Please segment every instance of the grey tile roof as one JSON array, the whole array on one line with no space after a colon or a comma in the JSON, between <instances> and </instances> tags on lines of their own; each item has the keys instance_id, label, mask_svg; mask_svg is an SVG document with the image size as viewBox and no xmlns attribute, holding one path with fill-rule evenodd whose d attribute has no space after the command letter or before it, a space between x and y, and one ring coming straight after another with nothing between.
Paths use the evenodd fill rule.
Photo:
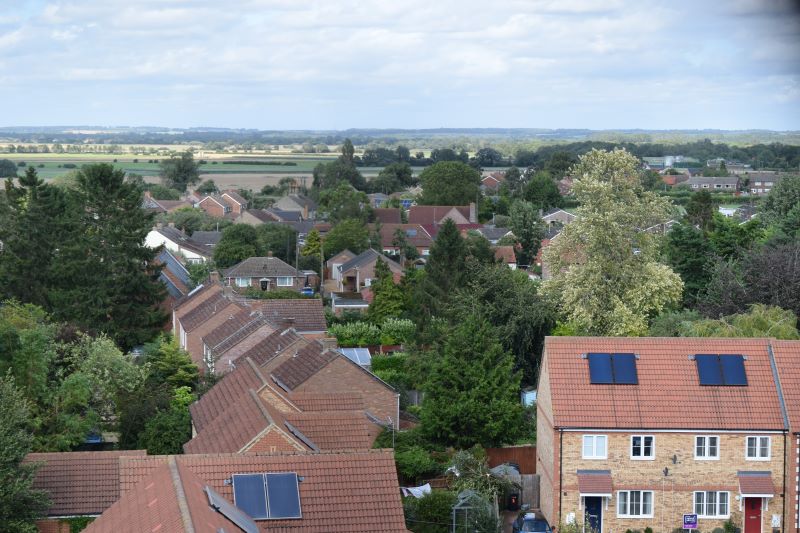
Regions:
<instances>
[{"instance_id":1,"label":"grey tile roof","mask_svg":"<svg viewBox=\"0 0 800 533\"><path fill-rule=\"evenodd\" d=\"M239 277L244 278L273 277L284 276L298 277L300 275L295 268L276 257L252 257L243 261L227 270L224 275L227 278L235 278Z\"/></svg>"},{"instance_id":2,"label":"grey tile roof","mask_svg":"<svg viewBox=\"0 0 800 533\"><path fill-rule=\"evenodd\" d=\"M163 236L175 243L187 249L209 258L212 256L212 248L194 239L193 236L188 236L180 230L176 228L168 226L157 228L154 229Z\"/></svg>"},{"instance_id":3,"label":"grey tile roof","mask_svg":"<svg viewBox=\"0 0 800 533\"><path fill-rule=\"evenodd\" d=\"M338 353L332 350L326 350L318 343L312 343L307 346L299 350L296 355L286 361L276 368L271 374L281 387L288 387L289 390L293 390L299 386L337 357L339 357Z\"/></svg>"},{"instance_id":4,"label":"grey tile roof","mask_svg":"<svg viewBox=\"0 0 800 533\"><path fill-rule=\"evenodd\" d=\"M196 231L191 235L190 239L195 242L207 246L212 247L218 243L222 235L222 231Z\"/></svg>"},{"instance_id":5,"label":"grey tile roof","mask_svg":"<svg viewBox=\"0 0 800 533\"><path fill-rule=\"evenodd\" d=\"M355 268L359 268L371 263L374 261L381 259L391 266L394 266L401 270L403 269L399 264L380 253L372 249L368 249L349 261L341 265L340 269L343 273Z\"/></svg>"}]
</instances>

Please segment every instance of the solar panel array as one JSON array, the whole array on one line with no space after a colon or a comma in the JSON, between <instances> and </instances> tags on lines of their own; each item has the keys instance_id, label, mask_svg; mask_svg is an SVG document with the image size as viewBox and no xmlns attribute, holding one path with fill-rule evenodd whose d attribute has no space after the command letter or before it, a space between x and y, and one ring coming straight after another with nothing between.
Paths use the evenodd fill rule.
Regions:
<instances>
[{"instance_id":1,"label":"solar panel array","mask_svg":"<svg viewBox=\"0 0 800 533\"><path fill-rule=\"evenodd\" d=\"M300 503L298 478L296 473L263 473L259 474L233 474L234 504L252 518L256 520L302 518Z\"/></svg>"},{"instance_id":2,"label":"solar panel array","mask_svg":"<svg viewBox=\"0 0 800 533\"><path fill-rule=\"evenodd\" d=\"M211 506L230 520L246 533L259 533L258 527L253 520L239 509L232 505L209 486L205 486L204 488Z\"/></svg>"},{"instance_id":3,"label":"solar panel array","mask_svg":"<svg viewBox=\"0 0 800 533\"><path fill-rule=\"evenodd\" d=\"M636 368L636 354L628 353L588 353L587 358L589 363L590 383L595 384L638 384L638 378Z\"/></svg>"},{"instance_id":4,"label":"solar panel array","mask_svg":"<svg viewBox=\"0 0 800 533\"><path fill-rule=\"evenodd\" d=\"M745 386L748 384L744 364L744 356L733 354L696 354L695 359L697 366L700 385L719 386Z\"/></svg>"},{"instance_id":5,"label":"solar panel array","mask_svg":"<svg viewBox=\"0 0 800 533\"><path fill-rule=\"evenodd\" d=\"M367 348L338 348L338 351L344 355L349 359L357 364L364 366L371 366L371 354Z\"/></svg>"}]
</instances>

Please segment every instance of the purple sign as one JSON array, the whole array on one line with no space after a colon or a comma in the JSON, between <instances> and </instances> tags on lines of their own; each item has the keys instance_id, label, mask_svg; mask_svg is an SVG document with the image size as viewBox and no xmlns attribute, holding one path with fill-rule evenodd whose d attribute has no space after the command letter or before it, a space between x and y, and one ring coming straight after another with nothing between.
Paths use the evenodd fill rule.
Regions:
<instances>
[{"instance_id":1,"label":"purple sign","mask_svg":"<svg viewBox=\"0 0 800 533\"><path fill-rule=\"evenodd\" d=\"M693 529L697 529L697 514L683 514L683 529L687 529L691 530Z\"/></svg>"}]
</instances>

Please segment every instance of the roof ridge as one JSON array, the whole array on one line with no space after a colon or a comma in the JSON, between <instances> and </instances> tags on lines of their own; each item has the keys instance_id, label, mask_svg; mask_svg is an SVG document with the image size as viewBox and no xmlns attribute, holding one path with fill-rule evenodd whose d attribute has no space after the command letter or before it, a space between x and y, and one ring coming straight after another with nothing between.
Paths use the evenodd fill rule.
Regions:
<instances>
[{"instance_id":1,"label":"roof ridge","mask_svg":"<svg viewBox=\"0 0 800 533\"><path fill-rule=\"evenodd\" d=\"M173 485L175 489L177 503L179 508L185 533L194 533L195 531L192 521L190 512L186 496L177 464L173 455L170 455L168 459L168 465Z\"/></svg>"},{"instance_id":2,"label":"roof ridge","mask_svg":"<svg viewBox=\"0 0 800 533\"><path fill-rule=\"evenodd\" d=\"M256 392L251 388L248 391L251 397L255 402L257 406L261 413L269 423L277 425L272 417L266 408L263 404L260 398Z\"/></svg>"},{"instance_id":3,"label":"roof ridge","mask_svg":"<svg viewBox=\"0 0 800 533\"><path fill-rule=\"evenodd\" d=\"M264 388L262 387L269 382L267 380L261 372L260 369L249 356L245 358L246 361L262 382L262 386L258 389Z\"/></svg>"}]
</instances>

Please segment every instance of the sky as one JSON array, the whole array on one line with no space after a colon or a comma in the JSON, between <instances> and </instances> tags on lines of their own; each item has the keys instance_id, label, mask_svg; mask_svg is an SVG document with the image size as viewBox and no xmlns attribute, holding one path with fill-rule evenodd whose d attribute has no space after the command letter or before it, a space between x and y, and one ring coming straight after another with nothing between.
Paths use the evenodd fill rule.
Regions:
<instances>
[{"instance_id":1,"label":"sky","mask_svg":"<svg viewBox=\"0 0 800 533\"><path fill-rule=\"evenodd\" d=\"M0 126L84 125L304 129L486 127L621 129L751 129L800 130L800 1L791 0L133 0L0 0Z\"/></svg>"}]
</instances>

